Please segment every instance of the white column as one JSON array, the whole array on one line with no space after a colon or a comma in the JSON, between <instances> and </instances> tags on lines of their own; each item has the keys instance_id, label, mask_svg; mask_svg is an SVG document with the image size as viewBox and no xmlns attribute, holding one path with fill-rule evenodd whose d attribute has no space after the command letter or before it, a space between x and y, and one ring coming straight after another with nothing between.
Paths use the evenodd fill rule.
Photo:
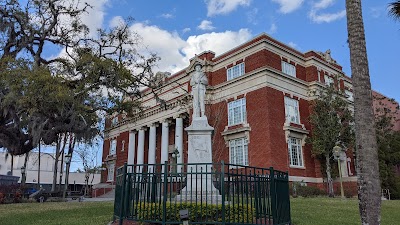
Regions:
<instances>
[{"instance_id":1,"label":"white column","mask_svg":"<svg viewBox=\"0 0 400 225\"><path fill-rule=\"evenodd\" d=\"M145 136L145 132L144 128L142 128L139 130L138 137L138 145L137 160L137 164L144 164L144 146ZM136 171L137 173L141 173L142 171L142 167L137 167Z\"/></svg>"},{"instance_id":2,"label":"white column","mask_svg":"<svg viewBox=\"0 0 400 225\"><path fill-rule=\"evenodd\" d=\"M179 117L177 118L176 119L175 139L175 147L178 151L180 156L181 157L177 158L177 163L179 164L184 162L183 157L183 119ZM182 169L182 167L183 166L179 165L177 167L177 172L180 173L181 173Z\"/></svg>"},{"instance_id":3,"label":"white column","mask_svg":"<svg viewBox=\"0 0 400 225\"><path fill-rule=\"evenodd\" d=\"M156 152L156 126L157 125L153 124L150 126L149 135L149 143L148 160L148 164L155 164ZM149 166L148 172L153 172L152 167Z\"/></svg>"},{"instance_id":4,"label":"white column","mask_svg":"<svg viewBox=\"0 0 400 225\"><path fill-rule=\"evenodd\" d=\"M164 164L166 160L167 162L168 160L168 155L169 137L169 122L170 121L166 120L162 123L162 131L161 148L161 162L159 163ZM165 172L164 169L165 169L163 166L163 172Z\"/></svg>"},{"instance_id":5,"label":"white column","mask_svg":"<svg viewBox=\"0 0 400 225\"><path fill-rule=\"evenodd\" d=\"M136 148L135 144L136 140L136 131L134 130L132 131L130 131L129 135L128 152L128 157L127 164L129 165L133 165L135 160L135 156L136 152L135 153ZM129 170L131 169L129 166ZM131 172L130 170L129 172Z\"/></svg>"}]
</instances>

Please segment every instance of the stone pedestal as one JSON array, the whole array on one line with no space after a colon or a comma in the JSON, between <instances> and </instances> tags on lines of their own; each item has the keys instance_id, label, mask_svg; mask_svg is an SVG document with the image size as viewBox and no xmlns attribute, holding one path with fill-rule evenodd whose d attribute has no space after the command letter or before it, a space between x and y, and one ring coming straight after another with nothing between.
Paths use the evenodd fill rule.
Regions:
<instances>
[{"instance_id":1,"label":"stone pedestal","mask_svg":"<svg viewBox=\"0 0 400 225\"><path fill-rule=\"evenodd\" d=\"M188 133L188 155L187 180L186 187L182 189L181 194L177 196L177 200L190 201L206 201L214 204L221 203L221 196L213 184L213 179L211 174L205 174L212 172L212 144L211 139L214 128L209 125L206 117L194 117L191 125L185 129ZM203 165L189 165L193 163L200 163ZM209 165L204 165L205 163L209 163Z\"/></svg>"}]
</instances>

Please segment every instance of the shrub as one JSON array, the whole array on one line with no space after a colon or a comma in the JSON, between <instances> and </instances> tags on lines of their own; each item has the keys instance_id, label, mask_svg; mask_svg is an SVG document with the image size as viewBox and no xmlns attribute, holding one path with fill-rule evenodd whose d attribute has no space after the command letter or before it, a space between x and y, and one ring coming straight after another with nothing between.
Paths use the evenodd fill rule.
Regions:
<instances>
[{"instance_id":1,"label":"shrub","mask_svg":"<svg viewBox=\"0 0 400 225\"><path fill-rule=\"evenodd\" d=\"M322 190L316 187L310 186L298 186L297 189L297 195L304 197L314 197L318 196L325 195L325 192Z\"/></svg>"},{"instance_id":2,"label":"shrub","mask_svg":"<svg viewBox=\"0 0 400 225\"><path fill-rule=\"evenodd\" d=\"M218 222L222 221L222 205L208 204L206 205L205 203L201 204L192 203L188 202L176 203L167 202L166 209L166 220L170 222L177 221L181 221L179 211L185 209L189 209L189 221L196 222L210 222L210 224L214 224L211 222ZM225 215L226 221L233 222L247 221L247 219L253 222L253 218L255 215L255 210L250 205L244 204L240 204L238 205L225 205ZM137 218L144 221L148 220L155 221L162 221L162 204L156 203L136 204L135 209L137 206Z\"/></svg>"}]
</instances>

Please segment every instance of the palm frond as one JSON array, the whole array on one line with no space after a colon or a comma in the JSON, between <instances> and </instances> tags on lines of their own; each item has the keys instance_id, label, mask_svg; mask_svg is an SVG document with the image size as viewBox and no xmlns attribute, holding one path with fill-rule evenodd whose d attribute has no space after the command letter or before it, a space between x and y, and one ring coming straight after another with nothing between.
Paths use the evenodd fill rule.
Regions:
<instances>
[{"instance_id":1,"label":"palm frond","mask_svg":"<svg viewBox=\"0 0 400 225\"><path fill-rule=\"evenodd\" d=\"M400 20L400 1L396 1L389 4L389 14L395 18L396 19Z\"/></svg>"}]
</instances>

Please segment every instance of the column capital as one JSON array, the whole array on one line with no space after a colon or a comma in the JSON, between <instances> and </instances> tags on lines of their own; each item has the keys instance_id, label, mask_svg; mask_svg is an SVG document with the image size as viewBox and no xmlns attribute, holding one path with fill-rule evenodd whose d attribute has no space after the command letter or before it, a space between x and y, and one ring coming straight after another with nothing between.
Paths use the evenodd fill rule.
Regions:
<instances>
[{"instance_id":1,"label":"column capital","mask_svg":"<svg viewBox=\"0 0 400 225\"><path fill-rule=\"evenodd\" d=\"M189 116L185 113L180 113L182 114L175 115L174 114L173 119L181 118L184 119L188 117Z\"/></svg>"},{"instance_id":2,"label":"column capital","mask_svg":"<svg viewBox=\"0 0 400 225\"><path fill-rule=\"evenodd\" d=\"M161 120L161 123L166 123L171 124L172 123L172 119L171 118L168 118Z\"/></svg>"},{"instance_id":3,"label":"column capital","mask_svg":"<svg viewBox=\"0 0 400 225\"><path fill-rule=\"evenodd\" d=\"M147 131L148 126L147 128L147 126L143 126L139 128L139 132L140 130L144 131Z\"/></svg>"},{"instance_id":4,"label":"column capital","mask_svg":"<svg viewBox=\"0 0 400 225\"><path fill-rule=\"evenodd\" d=\"M131 130L128 132L131 133L136 134L137 132L137 130L135 129Z\"/></svg>"},{"instance_id":5,"label":"column capital","mask_svg":"<svg viewBox=\"0 0 400 225\"><path fill-rule=\"evenodd\" d=\"M158 127L159 126L159 122L153 122L155 123L151 123L150 126L147 127Z\"/></svg>"}]
</instances>

